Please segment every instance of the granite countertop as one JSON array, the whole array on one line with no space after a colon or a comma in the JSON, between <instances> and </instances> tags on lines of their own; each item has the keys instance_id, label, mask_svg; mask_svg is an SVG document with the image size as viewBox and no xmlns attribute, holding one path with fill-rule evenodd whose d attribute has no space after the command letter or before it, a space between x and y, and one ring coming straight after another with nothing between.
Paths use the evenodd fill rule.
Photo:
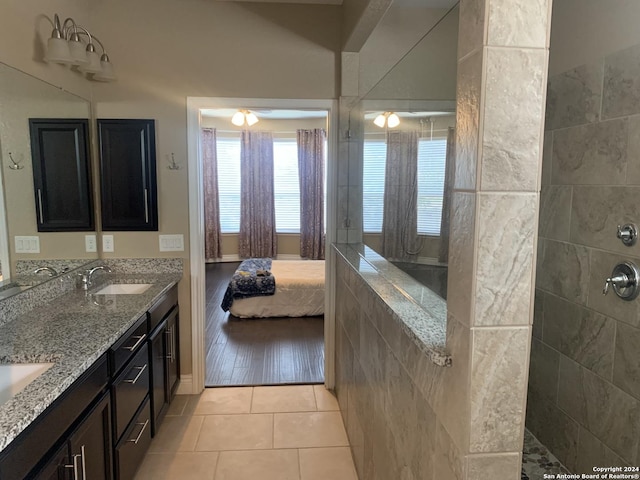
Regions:
<instances>
[{"instance_id":1,"label":"granite countertop","mask_svg":"<svg viewBox=\"0 0 640 480\"><path fill-rule=\"evenodd\" d=\"M181 279L183 275L176 273L156 274L119 274L104 276L106 282L87 291L74 290L59 297L49 303L29 311L0 326L0 364L13 363L54 363L54 365L11 399L0 406L0 452L14 439L78 378L150 308L157 299ZM90 292L101 289L104 283L148 283L153 285L142 294L126 295L95 295Z\"/></svg>"},{"instance_id":2,"label":"granite countertop","mask_svg":"<svg viewBox=\"0 0 640 480\"><path fill-rule=\"evenodd\" d=\"M335 244L334 248L368 284L391 309L405 332L434 364L444 367L452 366L452 358L446 347L447 306L446 301L393 265L366 245L360 244Z\"/></svg>"}]
</instances>

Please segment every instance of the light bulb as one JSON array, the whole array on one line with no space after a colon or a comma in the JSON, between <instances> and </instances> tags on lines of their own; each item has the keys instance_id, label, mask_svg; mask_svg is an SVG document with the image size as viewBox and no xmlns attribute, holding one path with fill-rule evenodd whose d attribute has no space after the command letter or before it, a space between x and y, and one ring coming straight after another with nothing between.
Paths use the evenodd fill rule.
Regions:
<instances>
[{"instance_id":1,"label":"light bulb","mask_svg":"<svg viewBox=\"0 0 640 480\"><path fill-rule=\"evenodd\" d=\"M386 120L386 116L385 114L381 114L377 116L374 121L374 124L379 127L382 128L385 126Z\"/></svg>"},{"instance_id":2,"label":"light bulb","mask_svg":"<svg viewBox=\"0 0 640 480\"><path fill-rule=\"evenodd\" d=\"M244 125L245 121L245 115L243 111L237 111L233 116L231 121L234 125L239 126L240 126Z\"/></svg>"},{"instance_id":3,"label":"light bulb","mask_svg":"<svg viewBox=\"0 0 640 480\"><path fill-rule=\"evenodd\" d=\"M387 124L389 128L393 128L398 126L400 124L400 120L397 114L393 113L392 113L388 116L387 120Z\"/></svg>"},{"instance_id":4,"label":"light bulb","mask_svg":"<svg viewBox=\"0 0 640 480\"><path fill-rule=\"evenodd\" d=\"M246 121L249 126L252 126L258 122L259 120L258 118L253 112L247 111L246 116Z\"/></svg>"}]
</instances>

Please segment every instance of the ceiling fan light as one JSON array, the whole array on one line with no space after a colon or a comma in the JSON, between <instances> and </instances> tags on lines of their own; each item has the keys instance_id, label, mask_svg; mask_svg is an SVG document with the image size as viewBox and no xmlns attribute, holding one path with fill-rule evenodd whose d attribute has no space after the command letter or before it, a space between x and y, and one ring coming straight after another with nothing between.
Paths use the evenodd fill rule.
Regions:
<instances>
[{"instance_id":1,"label":"ceiling fan light","mask_svg":"<svg viewBox=\"0 0 640 480\"><path fill-rule=\"evenodd\" d=\"M232 124L237 125L235 126L240 126L244 125L245 121L245 115L243 111L237 111L233 116L231 120Z\"/></svg>"},{"instance_id":2,"label":"ceiling fan light","mask_svg":"<svg viewBox=\"0 0 640 480\"><path fill-rule=\"evenodd\" d=\"M384 114L380 114L375 118L373 123L377 126L381 128L382 128L385 126L386 120L386 115Z\"/></svg>"},{"instance_id":3,"label":"ceiling fan light","mask_svg":"<svg viewBox=\"0 0 640 480\"><path fill-rule=\"evenodd\" d=\"M251 113L250 111L246 113L246 121L249 126L253 126L255 124L259 121L258 117L252 112Z\"/></svg>"},{"instance_id":4,"label":"ceiling fan light","mask_svg":"<svg viewBox=\"0 0 640 480\"><path fill-rule=\"evenodd\" d=\"M387 120L387 124L389 128L393 128L397 127L400 123L400 120L397 114L393 113L392 113L388 116Z\"/></svg>"}]
</instances>

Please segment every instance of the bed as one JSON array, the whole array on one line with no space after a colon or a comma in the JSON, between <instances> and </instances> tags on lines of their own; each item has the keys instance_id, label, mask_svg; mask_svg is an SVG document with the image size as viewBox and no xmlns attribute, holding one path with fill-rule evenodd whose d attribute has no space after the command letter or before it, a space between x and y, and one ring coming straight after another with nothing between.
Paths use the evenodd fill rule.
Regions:
<instances>
[{"instance_id":1,"label":"bed","mask_svg":"<svg viewBox=\"0 0 640 480\"><path fill-rule=\"evenodd\" d=\"M247 298L234 298L229 310L232 315L242 318L289 317L315 316L324 314L325 284L325 260L272 260L270 270L275 280L275 293L271 295L264 295Z\"/></svg>"}]
</instances>

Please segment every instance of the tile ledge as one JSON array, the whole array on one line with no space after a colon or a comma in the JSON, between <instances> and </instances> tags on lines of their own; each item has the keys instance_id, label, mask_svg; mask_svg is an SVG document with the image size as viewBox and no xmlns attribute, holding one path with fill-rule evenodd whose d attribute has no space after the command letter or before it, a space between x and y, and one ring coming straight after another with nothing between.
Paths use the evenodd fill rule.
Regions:
<instances>
[{"instance_id":1,"label":"tile ledge","mask_svg":"<svg viewBox=\"0 0 640 480\"><path fill-rule=\"evenodd\" d=\"M446 351L446 327L447 321L446 302L424 286L425 291L431 292L430 300L439 299L436 303L437 308L433 309L424 305L407 293L407 289L396 283L386 276L380 267L384 266L385 271L401 272L402 271L364 244L354 244L336 243L331 246L391 310L405 333L409 336L430 361L439 367L450 367L452 363L452 355ZM410 282L417 286L419 282L406 275L406 282Z\"/></svg>"}]
</instances>

